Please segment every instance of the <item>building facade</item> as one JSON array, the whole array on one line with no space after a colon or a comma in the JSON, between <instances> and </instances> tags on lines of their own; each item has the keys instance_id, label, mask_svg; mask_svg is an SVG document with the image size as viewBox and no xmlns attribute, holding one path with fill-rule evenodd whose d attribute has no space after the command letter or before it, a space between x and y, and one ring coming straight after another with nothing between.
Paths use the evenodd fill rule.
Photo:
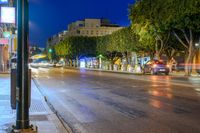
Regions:
<instances>
[{"instance_id":1,"label":"building facade","mask_svg":"<svg viewBox=\"0 0 200 133\"><path fill-rule=\"evenodd\" d=\"M11 58L12 53L16 53L16 36L15 32L16 28L16 22L8 23L10 22L1 22L0 27L0 73L3 72L8 71L10 58ZM14 7L14 0L8 0L8 4L6 0L4 4L2 4L0 6L1 7ZM16 9L15 10L16 12Z\"/></svg>"},{"instance_id":2,"label":"building facade","mask_svg":"<svg viewBox=\"0 0 200 133\"><path fill-rule=\"evenodd\" d=\"M118 30L122 28L122 27L118 26L120 25L112 24L108 21L110 20L104 19L86 19L82 21L78 21L71 23L73 24L68 25L68 30L69 36L86 36L90 37L97 36L104 36L110 34L114 33L113 32Z\"/></svg>"},{"instance_id":3,"label":"building facade","mask_svg":"<svg viewBox=\"0 0 200 133\"><path fill-rule=\"evenodd\" d=\"M48 37L47 44L47 48L51 46L53 46L57 44L61 41L65 39L64 38L68 35L68 31L65 31L61 32L49 38Z\"/></svg>"},{"instance_id":4,"label":"building facade","mask_svg":"<svg viewBox=\"0 0 200 133\"><path fill-rule=\"evenodd\" d=\"M68 30L63 32L59 33L58 34L51 37L47 40L47 49L50 46L56 45L57 44L65 38L65 37L70 36L83 36L92 37L103 36L111 34L116 31L122 29L123 27L118 26L120 25L109 23L111 22L107 19L85 19L83 20L74 22L68 25Z\"/></svg>"}]
</instances>

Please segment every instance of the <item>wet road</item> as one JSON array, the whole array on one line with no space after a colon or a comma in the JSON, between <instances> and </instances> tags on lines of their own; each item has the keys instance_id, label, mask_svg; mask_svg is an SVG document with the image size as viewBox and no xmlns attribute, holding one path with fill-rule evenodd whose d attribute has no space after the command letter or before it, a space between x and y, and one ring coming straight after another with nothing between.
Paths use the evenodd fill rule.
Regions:
<instances>
[{"instance_id":1,"label":"wet road","mask_svg":"<svg viewBox=\"0 0 200 133\"><path fill-rule=\"evenodd\" d=\"M36 80L41 88L43 93L47 96L49 101L68 124L72 128L75 133L151 133L200 133L200 78L191 78L167 76L135 75L122 74L87 71L83 70L55 69L33 69L34 76Z\"/></svg>"}]
</instances>

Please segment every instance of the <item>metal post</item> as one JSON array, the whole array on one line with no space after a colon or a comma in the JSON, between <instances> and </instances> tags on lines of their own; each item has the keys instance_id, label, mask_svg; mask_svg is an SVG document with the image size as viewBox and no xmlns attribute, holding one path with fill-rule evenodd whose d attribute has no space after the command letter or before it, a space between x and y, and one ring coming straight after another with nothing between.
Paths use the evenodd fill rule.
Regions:
<instances>
[{"instance_id":1,"label":"metal post","mask_svg":"<svg viewBox=\"0 0 200 133\"><path fill-rule=\"evenodd\" d=\"M18 20L17 18L18 40L17 59L17 86L16 91L17 89L16 96L16 104L17 110L16 129L19 130L28 129L30 128L29 121L29 108L28 104L29 98L28 99L29 94L28 89L28 56L29 48L28 43L29 39L28 38L29 28L28 21L29 23L28 8L28 0L17 0L17 14Z\"/></svg>"}]
</instances>

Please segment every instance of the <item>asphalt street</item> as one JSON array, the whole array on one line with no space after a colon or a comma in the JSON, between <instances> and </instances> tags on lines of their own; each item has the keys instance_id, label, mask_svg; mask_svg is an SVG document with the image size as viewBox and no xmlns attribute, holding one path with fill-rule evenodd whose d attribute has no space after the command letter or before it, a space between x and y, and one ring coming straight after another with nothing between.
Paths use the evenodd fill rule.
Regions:
<instances>
[{"instance_id":1,"label":"asphalt street","mask_svg":"<svg viewBox=\"0 0 200 133\"><path fill-rule=\"evenodd\" d=\"M100 72L96 71L76 70L59 68L53 69L33 69L33 74L36 82L43 93L62 118L72 129L76 133L200 133L200 78L198 77L166 76L164 75L153 76L149 75L138 75L124 74Z\"/></svg>"}]
</instances>

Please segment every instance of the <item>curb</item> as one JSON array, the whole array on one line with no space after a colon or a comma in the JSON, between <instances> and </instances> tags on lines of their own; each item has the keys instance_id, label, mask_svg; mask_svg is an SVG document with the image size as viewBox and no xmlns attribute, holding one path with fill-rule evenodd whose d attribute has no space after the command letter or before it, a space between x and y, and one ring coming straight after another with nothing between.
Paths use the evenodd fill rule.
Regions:
<instances>
[{"instance_id":1,"label":"curb","mask_svg":"<svg viewBox=\"0 0 200 133\"><path fill-rule=\"evenodd\" d=\"M9 72L0 72L0 74L5 75L7 75L11 73Z\"/></svg>"},{"instance_id":2,"label":"curb","mask_svg":"<svg viewBox=\"0 0 200 133\"><path fill-rule=\"evenodd\" d=\"M142 73L138 73L123 71L119 71L109 70L95 69L83 68L83 70L90 71L97 71L101 72L114 73L124 74L137 75L144 75ZM64 69L68 69L81 70L81 68L67 67L63 67Z\"/></svg>"},{"instance_id":3,"label":"curb","mask_svg":"<svg viewBox=\"0 0 200 133\"><path fill-rule=\"evenodd\" d=\"M33 76L32 78L33 82L34 82L36 87L39 91L43 97L45 101L50 109L57 117L58 118L62 125L68 133L73 133L72 129L62 117L58 112L49 101L47 97L43 91L42 90L42 89L39 84Z\"/></svg>"},{"instance_id":4,"label":"curb","mask_svg":"<svg viewBox=\"0 0 200 133\"><path fill-rule=\"evenodd\" d=\"M137 73L124 71L120 71L108 70L95 69L83 68L83 70L90 71L97 71L101 72L114 73L122 74L137 75L145 75L142 73ZM169 76L185 76L184 73L185 72L181 73L170 73ZM81 68L77 68L76 66L76 68L72 67L63 67L64 69L68 69L81 70ZM194 77L198 78L199 77L200 79L200 73L199 75L195 73L196 74L192 74L192 75L188 77ZM149 74L144 74L147 75Z\"/></svg>"}]
</instances>

